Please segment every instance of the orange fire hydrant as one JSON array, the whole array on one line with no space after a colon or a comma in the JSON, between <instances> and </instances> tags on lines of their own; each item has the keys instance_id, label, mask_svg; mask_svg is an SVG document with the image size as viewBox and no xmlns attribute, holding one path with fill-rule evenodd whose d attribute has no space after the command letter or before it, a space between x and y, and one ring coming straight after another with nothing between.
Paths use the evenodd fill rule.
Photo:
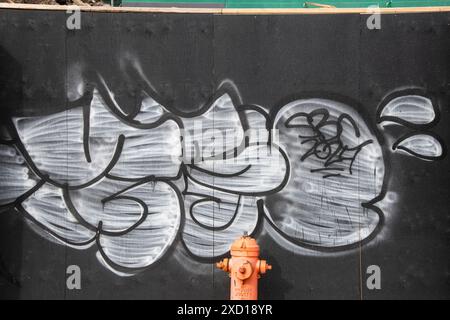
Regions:
<instances>
[{"instance_id":1,"label":"orange fire hydrant","mask_svg":"<svg viewBox=\"0 0 450 320\"><path fill-rule=\"evenodd\" d=\"M235 241L231 246L231 259L226 258L216 264L217 267L229 273L231 279L230 300L257 300L258 294L258 279L260 278L260 274L264 274L267 270L271 270L273 268L264 260L258 260L260 249L255 239L245 235Z\"/></svg>"}]
</instances>

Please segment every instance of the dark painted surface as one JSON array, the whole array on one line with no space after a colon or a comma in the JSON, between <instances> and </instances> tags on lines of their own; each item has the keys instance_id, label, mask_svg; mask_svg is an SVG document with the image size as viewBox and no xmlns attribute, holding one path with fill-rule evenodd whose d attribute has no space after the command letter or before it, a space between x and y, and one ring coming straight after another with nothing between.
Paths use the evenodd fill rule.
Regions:
<instances>
[{"instance_id":1,"label":"dark painted surface","mask_svg":"<svg viewBox=\"0 0 450 320\"><path fill-rule=\"evenodd\" d=\"M432 130L443 138L445 144L449 142L450 40L450 13L382 15L382 30L367 30L365 15L322 15L250 16L82 13L81 30L66 30L66 12L1 10L0 15L0 66L2 118L48 114L67 109L66 92L69 68L78 63L87 71L85 81L90 82L90 73L97 72L110 84L118 102L129 111L139 105L140 80L129 68L137 60L168 107L177 112L189 112L201 109L224 79L230 79L239 89L243 103L275 108L306 92L313 92L319 97L338 96L359 106L368 121L375 125L377 108L382 99L395 88L418 86L439 97L440 121ZM263 249L262 255L275 266L261 281L260 297L264 299L311 299L450 298L450 264L449 165L448 158L434 162L427 162L401 154L392 154L390 158L389 190L398 194L381 233L366 245L338 254L317 253L312 255L295 254L275 242L265 233L259 235L258 240ZM212 265L190 260L181 264L175 257L183 249L179 245L156 265L133 277L119 277L101 266L95 255L95 248L79 251L50 242L35 233L21 216L13 210L0 213L0 295L4 298L38 298L213 299L227 298L228 277ZM66 265L78 264L82 271L82 290L66 290ZM374 264L380 266L382 273L382 290L366 290L366 267ZM390 136L399 136L403 129L391 129Z\"/></svg>"}]
</instances>

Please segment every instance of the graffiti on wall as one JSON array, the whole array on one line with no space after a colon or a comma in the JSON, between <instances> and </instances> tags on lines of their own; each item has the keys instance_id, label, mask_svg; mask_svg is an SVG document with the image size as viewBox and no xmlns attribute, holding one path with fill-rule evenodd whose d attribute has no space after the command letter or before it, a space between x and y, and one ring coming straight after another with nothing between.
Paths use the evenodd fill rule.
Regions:
<instances>
[{"instance_id":1,"label":"graffiti on wall","mask_svg":"<svg viewBox=\"0 0 450 320\"><path fill-rule=\"evenodd\" d=\"M199 111L181 114L164 106L150 89L145 92L139 109L128 113L118 104L104 79L98 74L94 88L71 100L68 110L48 115L12 118L9 125L2 129L0 151L0 204L2 209L13 208L53 241L78 249L96 246L100 262L119 275L131 275L151 266L175 246L180 245L194 258L210 262L227 253L233 240L246 232L251 235L263 221L270 227L269 235L281 237L294 246L323 252L345 250L373 239L384 224L384 213L376 204L386 195L389 153L399 153L426 161L434 161L444 158L446 151L441 139L430 130L439 120L439 112L435 100L419 89L398 90L386 97L380 104L375 125L363 117L360 111L344 103L319 97L296 99L269 112L266 106L245 105L232 82L226 82L219 87L211 102ZM390 144L380 138L385 126L402 126L410 131Z\"/></svg>"}]
</instances>

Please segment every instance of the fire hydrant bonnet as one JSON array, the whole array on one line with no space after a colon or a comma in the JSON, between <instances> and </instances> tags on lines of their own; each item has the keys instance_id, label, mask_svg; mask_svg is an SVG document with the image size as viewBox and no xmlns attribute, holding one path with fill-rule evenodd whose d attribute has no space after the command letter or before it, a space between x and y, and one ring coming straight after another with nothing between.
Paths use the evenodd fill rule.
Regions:
<instances>
[{"instance_id":1,"label":"fire hydrant bonnet","mask_svg":"<svg viewBox=\"0 0 450 320\"><path fill-rule=\"evenodd\" d=\"M248 236L243 236L232 243L231 247L231 251L230 249L231 256L246 256L257 257L259 256L260 248L255 239L252 238Z\"/></svg>"}]
</instances>

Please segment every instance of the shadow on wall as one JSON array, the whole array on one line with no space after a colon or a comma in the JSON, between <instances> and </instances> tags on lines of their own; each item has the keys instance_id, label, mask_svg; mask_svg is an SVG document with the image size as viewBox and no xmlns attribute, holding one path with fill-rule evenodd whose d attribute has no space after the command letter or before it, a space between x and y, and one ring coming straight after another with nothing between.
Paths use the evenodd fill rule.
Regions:
<instances>
[{"instance_id":1,"label":"shadow on wall","mask_svg":"<svg viewBox=\"0 0 450 320\"><path fill-rule=\"evenodd\" d=\"M0 299L16 299L20 297L20 275L22 255L22 234L24 223L19 216L14 214L14 208L10 206L4 206L0 202ZM5 123L10 117L9 110L22 109L22 70L20 64L2 47L0 47L0 132L0 141L4 142L8 140L4 129Z\"/></svg>"},{"instance_id":2,"label":"shadow on wall","mask_svg":"<svg viewBox=\"0 0 450 320\"><path fill-rule=\"evenodd\" d=\"M288 280L284 279L282 273L282 268L278 261L276 257L272 255L266 250L262 250L260 257L269 262L272 266L272 270L262 276L258 284L259 286L259 299L264 300L282 300L286 299L287 294L293 287Z\"/></svg>"}]
</instances>

